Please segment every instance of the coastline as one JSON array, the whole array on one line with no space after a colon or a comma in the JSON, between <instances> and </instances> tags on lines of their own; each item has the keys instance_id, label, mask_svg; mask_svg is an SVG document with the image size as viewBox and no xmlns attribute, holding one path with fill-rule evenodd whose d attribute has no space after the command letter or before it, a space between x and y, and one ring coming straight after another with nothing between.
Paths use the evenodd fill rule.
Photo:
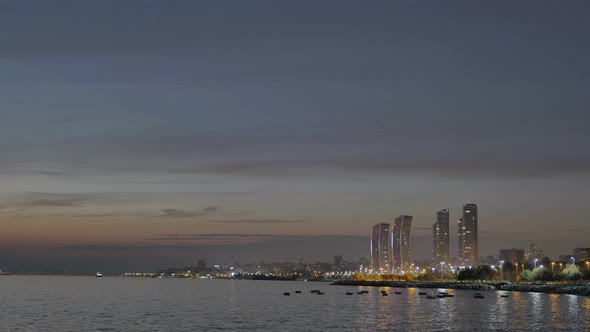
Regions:
<instances>
[{"instance_id":1,"label":"coastline","mask_svg":"<svg viewBox=\"0 0 590 332\"><path fill-rule=\"evenodd\" d=\"M554 294L566 294L584 296L590 296L590 285L580 285L564 284L560 285L552 284L531 284L509 283L471 283L449 282L406 282L384 281L368 281L346 280L342 280L331 283L331 285L342 286L357 286L380 287L413 288L442 288L451 289L474 290L497 290L506 291L529 292L534 292Z\"/></svg>"}]
</instances>

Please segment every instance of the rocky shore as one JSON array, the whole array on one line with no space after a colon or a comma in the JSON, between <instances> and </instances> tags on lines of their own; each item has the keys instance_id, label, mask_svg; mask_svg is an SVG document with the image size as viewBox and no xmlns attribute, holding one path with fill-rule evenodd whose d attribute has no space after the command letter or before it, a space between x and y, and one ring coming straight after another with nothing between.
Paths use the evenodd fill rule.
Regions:
<instances>
[{"instance_id":1,"label":"rocky shore","mask_svg":"<svg viewBox=\"0 0 590 332\"><path fill-rule=\"evenodd\" d=\"M510 283L501 282L499 283L482 283L460 282L406 282L384 281L369 281L347 280L333 282L332 285L349 286L391 287L402 288L443 288L452 289L475 290L499 290L508 291L531 292L549 293L558 294L568 294L584 296L590 296L590 287L587 283L583 285L579 284L532 284Z\"/></svg>"}]
</instances>

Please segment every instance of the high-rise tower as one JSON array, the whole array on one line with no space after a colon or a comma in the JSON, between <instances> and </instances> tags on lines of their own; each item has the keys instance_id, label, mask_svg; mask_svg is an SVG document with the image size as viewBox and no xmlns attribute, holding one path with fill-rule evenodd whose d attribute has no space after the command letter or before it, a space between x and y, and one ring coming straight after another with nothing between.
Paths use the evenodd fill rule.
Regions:
<instances>
[{"instance_id":1,"label":"high-rise tower","mask_svg":"<svg viewBox=\"0 0 590 332\"><path fill-rule=\"evenodd\" d=\"M478 265L478 212L476 204L467 204L463 206L462 213L462 217L458 222L458 258L461 266L470 266L474 267Z\"/></svg>"},{"instance_id":2,"label":"high-rise tower","mask_svg":"<svg viewBox=\"0 0 590 332\"><path fill-rule=\"evenodd\" d=\"M392 273L393 265L392 256L391 225L386 223L380 223L373 226L371 236L371 250L372 270L378 273Z\"/></svg>"},{"instance_id":3,"label":"high-rise tower","mask_svg":"<svg viewBox=\"0 0 590 332\"><path fill-rule=\"evenodd\" d=\"M401 272L401 271L408 272L410 269L411 260L410 243L410 235L411 225L413 217L406 215L402 215L395 218L393 228L393 263L394 271Z\"/></svg>"},{"instance_id":4,"label":"high-rise tower","mask_svg":"<svg viewBox=\"0 0 590 332\"><path fill-rule=\"evenodd\" d=\"M449 209L443 209L437 212L437 217L436 221L433 225L433 249L432 266L437 266L441 262L449 263Z\"/></svg>"}]
</instances>

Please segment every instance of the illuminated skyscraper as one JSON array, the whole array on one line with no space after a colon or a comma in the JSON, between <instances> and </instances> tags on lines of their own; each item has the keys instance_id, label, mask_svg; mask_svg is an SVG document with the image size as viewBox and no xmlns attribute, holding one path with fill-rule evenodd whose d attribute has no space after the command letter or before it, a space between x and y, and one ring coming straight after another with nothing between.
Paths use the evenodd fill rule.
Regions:
<instances>
[{"instance_id":1,"label":"illuminated skyscraper","mask_svg":"<svg viewBox=\"0 0 590 332\"><path fill-rule=\"evenodd\" d=\"M380 223L372 227L371 242L371 255L373 271L380 273L392 273L393 262L392 259L391 232L391 225L386 223Z\"/></svg>"},{"instance_id":2,"label":"illuminated skyscraper","mask_svg":"<svg viewBox=\"0 0 590 332\"><path fill-rule=\"evenodd\" d=\"M394 271L400 272L405 271L406 272L410 270L411 259L410 244L410 233L412 220L413 216L402 215L395 218L393 228L393 263Z\"/></svg>"},{"instance_id":3,"label":"illuminated skyscraper","mask_svg":"<svg viewBox=\"0 0 590 332\"><path fill-rule=\"evenodd\" d=\"M458 256L459 264L463 266L472 266L474 267L478 265L478 212L476 204L467 204L463 206L462 213L462 217L458 222Z\"/></svg>"},{"instance_id":4,"label":"illuminated skyscraper","mask_svg":"<svg viewBox=\"0 0 590 332\"><path fill-rule=\"evenodd\" d=\"M437 219L433 226L433 259L432 266L437 266L441 262L449 263L449 209L443 209L437 212Z\"/></svg>"}]
</instances>

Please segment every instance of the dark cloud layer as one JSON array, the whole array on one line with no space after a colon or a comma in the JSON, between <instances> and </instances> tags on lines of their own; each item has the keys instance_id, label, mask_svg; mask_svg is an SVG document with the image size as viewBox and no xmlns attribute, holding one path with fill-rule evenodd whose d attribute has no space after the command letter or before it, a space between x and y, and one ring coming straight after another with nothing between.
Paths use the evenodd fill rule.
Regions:
<instances>
[{"instance_id":1,"label":"dark cloud layer","mask_svg":"<svg viewBox=\"0 0 590 332\"><path fill-rule=\"evenodd\" d=\"M233 224L282 224L301 223L306 221L304 220L294 220L274 219L240 219L236 220L206 220L210 223Z\"/></svg>"},{"instance_id":2,"label":"dark cloud layer","mask_svg":"<svg viewBox=\"0 0 590 332\"><path fill-rule=\"evenodd\" d=\"M175 218L187 218L200 217L211 214L215 213L221 210L221 208L216 206L208 206L199 211L187 211L176 209L169 208L167 209L163 209L160 211L164 214L160 217Z\"/></svg>"}]
</instances>

